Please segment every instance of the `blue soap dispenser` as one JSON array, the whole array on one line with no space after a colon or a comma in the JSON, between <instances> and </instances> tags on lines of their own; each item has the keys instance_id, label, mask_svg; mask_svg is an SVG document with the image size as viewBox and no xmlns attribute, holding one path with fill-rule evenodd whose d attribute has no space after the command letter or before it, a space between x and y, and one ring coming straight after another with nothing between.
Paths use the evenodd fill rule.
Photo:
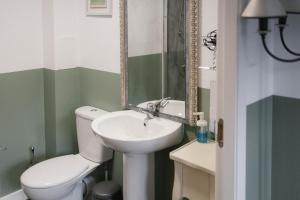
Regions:
<instances>
[{"instance_id":1,"label":"blue soap dispenser","mask_svg":"<svg viewBox=\"0 0 300 200\"><path fill-rule=\"evenodd\" d=\"M206 120L204 118L204 112L198 112L194 114L198 116L199 116L199 120L197 120L197 124L196 122L197 128L196 133L197 141L201 143L208 143L208 124Z\"/></svg>"}]
</instances>

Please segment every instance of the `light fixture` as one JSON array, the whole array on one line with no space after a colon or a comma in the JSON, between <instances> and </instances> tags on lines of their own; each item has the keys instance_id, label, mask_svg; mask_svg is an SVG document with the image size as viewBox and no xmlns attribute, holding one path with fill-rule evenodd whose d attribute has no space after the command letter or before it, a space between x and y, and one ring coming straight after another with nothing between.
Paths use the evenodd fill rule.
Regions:
<instances>
[{"instance_id":1,"label":"light fixture","mask_svg":"<svg viewBox=\"0 0 300 200\"><path fill-rule=\"evenodd\" d=\"M281 17L280 19L279 17L278 24L280 35L280 39L284 48L286 49L286 51L295 56L300 56L300 53L298 53L290 49L286 43L284 37L283 33L285 29L286 25L287 27L286 20L287 22L287 17Z\"/></svg>"},{"instance_id":2,"label":"light fixture","mask_svg":"<svg viewBox=\"0 0 300 200\"><path fill-rule=\"evenodd\" d=\"M268 19L271 18L278 18L279 20L279 26L278 24L281 34L281 40L286 50L290 53L297 56L300 56L300 54L294 52L288 48L283 38L283 31L286 24L287 13L285 9L279 0L250 0L250 1L244 10L241 16L244 18L255 18L259 20L259 29L258 31L261 36L263 46L267 53L273 58L279 61L284 62L295 62L300 61L300 58L291 59L287 59L281 58L275 55L271 52L267 46L266 41L266 34L271 31L268 28Z\"/></svg>"},{"instance_id":3,"label":"light fixture","mask_svg":"<svg viewBox=\"0 0 300 200\"><path fill-rule=\"evenodd\" d=\"M245 9L242 14L242 17L251 18L270 18L286 16L286 12L284 8L281 3L277 0L250 0L250 1Z\"/></svg>"}]
</instances>

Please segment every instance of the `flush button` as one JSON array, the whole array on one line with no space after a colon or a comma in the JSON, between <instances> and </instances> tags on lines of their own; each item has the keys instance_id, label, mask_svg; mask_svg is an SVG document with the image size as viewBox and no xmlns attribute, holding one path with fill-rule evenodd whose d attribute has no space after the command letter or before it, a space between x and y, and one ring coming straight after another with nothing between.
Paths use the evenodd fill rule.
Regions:
<instances>
[{"instance_id":1,"label":"flush button","mask_svg":"<svg viewBox=\"0 0 300 200\"><path fill-rule=\"evenodd\" d=\"M89 111L93 112L97 112L99 110L97 109L92 109Z\"/></svg>"}]
</instances>

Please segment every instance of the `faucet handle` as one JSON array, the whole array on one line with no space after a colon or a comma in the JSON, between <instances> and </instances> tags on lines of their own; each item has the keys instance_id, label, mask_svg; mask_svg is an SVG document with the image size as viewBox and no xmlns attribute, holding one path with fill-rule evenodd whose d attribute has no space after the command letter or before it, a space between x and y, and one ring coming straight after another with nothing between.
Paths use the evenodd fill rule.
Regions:
<instances>
[{"instance_id":1,"label":"faucet handle","mask_svg":"<svg viewBox=\"0 0 300 200\"><path fill-rule=\"evenodd\" d=\"M146 114L148 119L153 119L154 117L154 116L151 112L153 111L142 108L139 108L138 111L144 114Z\"/></svg>"},{"instance_id":2,"label":"faucet handle","mask_svg":"<svg viewBox=\"0 0 300 200\"><path fill-rule=\"evenodd\" d=\"M160 107L164 108L169 102L169 99L170 101L171 97L165 97L167 98L163 98L160 102Z\"/></svg>"}]
</instances>

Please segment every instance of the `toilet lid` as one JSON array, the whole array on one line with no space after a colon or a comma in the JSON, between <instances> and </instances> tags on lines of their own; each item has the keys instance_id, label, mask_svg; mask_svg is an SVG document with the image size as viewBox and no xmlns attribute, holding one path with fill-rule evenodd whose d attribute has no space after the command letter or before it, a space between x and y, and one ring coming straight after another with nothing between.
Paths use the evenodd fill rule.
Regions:
<instances>
[{"instance_id":1,"label":"toilet lid","mask_svg":"<svg viewBox=\"0 0 300 200\"><path fill-rule=\"evenodd\" d=\"M66 156L62 156L50 159L37 164L33 166L27 170L22 174L21 179L22 184L27 187L34 188L47 188L59 185L67 182L77 177L81 174L88 169L88 164L79 159L74 155L68 155Z\"/></svg>"}]
</instances>

